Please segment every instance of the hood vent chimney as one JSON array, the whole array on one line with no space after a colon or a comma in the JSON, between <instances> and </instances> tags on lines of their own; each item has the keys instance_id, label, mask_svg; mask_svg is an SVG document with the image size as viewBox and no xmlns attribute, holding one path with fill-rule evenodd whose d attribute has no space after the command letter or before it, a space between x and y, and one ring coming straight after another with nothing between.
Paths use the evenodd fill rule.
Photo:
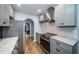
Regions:
<instances>
[{"instance_id":1,"label":"hood vent chimney","mask_svg":"<svg viewBox=\"0 0 79 59\"><path fill-rule=\"evenodd\" d=\"M49 22L48 20L49 23L55 22L54 17L54 8L53 7L49 7L47 10L47 16L49 19L48 18Z\"/></svg>"}]
</instances>

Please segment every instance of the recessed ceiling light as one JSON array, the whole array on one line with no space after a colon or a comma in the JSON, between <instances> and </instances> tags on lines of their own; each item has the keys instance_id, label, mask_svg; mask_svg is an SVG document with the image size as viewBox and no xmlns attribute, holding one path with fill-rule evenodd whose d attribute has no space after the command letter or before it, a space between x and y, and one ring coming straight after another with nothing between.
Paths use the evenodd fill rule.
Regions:
<instances>
[{"instance_id":1,"label":"recessed ceiling light","mask_svg":"<svg viewBox=\"0 0 79 59\"><path fill-rule=\"evenodd\" d=\"M21 4L16 4L19 6L21 6Z\"/></svg>"},{"instance_id":2,"label":"recessed ceiling light","mask_svg":"<svg viewBox=\"0 0 79 59\"><path fill-rule=\"evenodd\" d=\"M36 11L41 12L40 8L39 10Z\"/></svg>"}]
</instances>

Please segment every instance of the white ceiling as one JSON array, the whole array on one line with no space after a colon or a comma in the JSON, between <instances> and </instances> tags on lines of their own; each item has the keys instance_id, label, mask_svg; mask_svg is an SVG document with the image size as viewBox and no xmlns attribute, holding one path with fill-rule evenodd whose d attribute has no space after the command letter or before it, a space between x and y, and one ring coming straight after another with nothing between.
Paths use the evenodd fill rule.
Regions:
<instances>
[{"instance_id":1,"label":"white ceiling","mask_svg":"<svg viewBox=\"0 0 79 59\"><path fill-rule=\"evenodd\" d=\"M12 4L13 9L16 11L17 11L29 14L38 15L39 13L37 10L39 9L43 11L47 10L48 7L54 7L58 4L21 4L21 6L16 5L15 3L13 6Z\"/></svg>"}]
</instances>

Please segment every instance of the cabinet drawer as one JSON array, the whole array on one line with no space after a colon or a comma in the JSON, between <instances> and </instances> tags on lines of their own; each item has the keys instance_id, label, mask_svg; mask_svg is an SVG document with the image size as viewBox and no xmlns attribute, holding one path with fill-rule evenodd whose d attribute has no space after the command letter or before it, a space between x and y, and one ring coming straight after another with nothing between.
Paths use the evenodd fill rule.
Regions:
<instances>
[{"instance_id":1,"label":"cabinet drawer","mask_svg":"<svg viewBox=\"0 0 79 59\"><path fill-rule=\"evenodd\" d=\"M52 48L54 49L51 49L50 53L53 54L66 54L65 51L63 51L57 48Z\"/></svg>"},{"instance_id":2,"label":"cabinet drawer","mask_svg":"<svg viewBox=\"0 0 79 59\"><path fill-rule=\"evenodd\" d=\"M68 50L67 50L64 48L60 46L54 45L53 44L50 48L50 53L61 54L71 54L73 52Z\"/></svg>"},{"instance_id":3,"label":"cabinet drawer","mask_svg":"<svg viewBox=\"0 0 79 59\"><path fill-rule=\"evenodd\" d=\"M65 49L66 50L71 52L72 50L72 46L71 46L67 44L54 39L50 39L50 45L52 46L53 45L58 46Z\"/></svg>"}]
</instances>

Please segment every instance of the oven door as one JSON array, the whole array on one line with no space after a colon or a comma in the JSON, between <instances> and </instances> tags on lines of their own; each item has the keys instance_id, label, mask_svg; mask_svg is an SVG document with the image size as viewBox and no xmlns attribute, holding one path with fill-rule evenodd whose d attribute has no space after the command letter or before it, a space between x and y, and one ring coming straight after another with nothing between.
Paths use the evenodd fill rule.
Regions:
<instances>
[{"instance_id":1,"label":"oven door","mask_svg":"<svg viewBox=\"0 0 79 59\"><path fill-rule=\"evenodd\" d=\"M50 53L50 42L46 41L46 39L42 38L40 38L40 43L46 53Z\"/></svg>"}]
</instances>

